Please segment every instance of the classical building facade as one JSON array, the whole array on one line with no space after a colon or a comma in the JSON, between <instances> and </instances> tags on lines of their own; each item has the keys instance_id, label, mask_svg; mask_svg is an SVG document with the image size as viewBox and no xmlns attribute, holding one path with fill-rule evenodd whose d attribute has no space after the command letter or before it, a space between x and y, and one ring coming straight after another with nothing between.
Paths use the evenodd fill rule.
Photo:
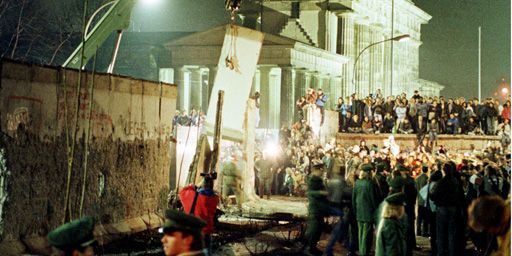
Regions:
<instances>
[{"instance_id":1,"label":"classical building facade","mask_svg":"<svg viewBox=\"0 0 512 256\"><path fill-rule=\"evenodd\" d=\"M421 25L427 24L431 17L408 0L340 0L322 1L304 0L300 1L267 0L244 2L240 11L238 24L264 32L265 37L252 90L261 92L260 127L267 128L278 128L284 124L289 125L296 115L295 100L304 95L307 88L322 88L329 98L327 108L333 108L338 97L345 97L354 93L365 96L380 89L384 95L397 94L405 92L409 95L422 85L433 84L419 78L419 48L421 44ZM163 71L163 75L168 77L168 81L179 84L179 109L206 109L221 50L225 27L221 26L184 37L166 44L171 53L172 70ZM387 39L406 34L411 37L403 43ZM442 86L429 86L429 94L438 95ZM355 66L356 57L362 52ZM365 50L372 43L378 43Z\"/></svg>"}]
</instances>

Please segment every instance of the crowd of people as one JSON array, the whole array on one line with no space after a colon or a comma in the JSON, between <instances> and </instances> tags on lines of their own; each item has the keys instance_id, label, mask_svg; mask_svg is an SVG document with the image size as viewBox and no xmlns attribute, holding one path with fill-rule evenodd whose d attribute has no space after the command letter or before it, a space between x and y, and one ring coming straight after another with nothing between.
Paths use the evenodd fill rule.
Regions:
<instances>
[{"instance_id":1,"label":"crowd of people","mask_svg":"<svg viewBox=\"0 0 512 256\"><path fill-rule=\"evenodd\" d=\"M173 127L182 126L201 126L203 125L206 118L205 114L201 111L197 111L197 110L193 108L190 112L190 113L185 110L182 111L176 110L172 120L172 123Z\"/></svg>"},{"instance_id":2,"label":"crowd of people","mask_svg":"<svg viewBox=\"0 0 512 256\"><path fill-rule=\"evenodd\" d=\"M438 134L498 135L504 136L510 141L510 129L511 103L509 99L503 104L496 99L488 98L484 100L459 98L431 97L422 97L417 90L410 98L404 93L394 96L383 97L379 89L375 94L371 94L364 98L360 98L356 93L344 98L339 96L335 109L338 113L338 132L376 134L383 133L416 134L421 138L427 135L431 143L435 143ZM320 126L324 122L324 107L328 97L320 89L316 91L310 88L305 95L296 101L297 112L300 120L310 120L308 124L312 126L310 121L315 118L307 115L314 112L318 109L321 114Z\"/></svg>"},{"instance_id":3,"label":"crowd of people","mask_svg":"<svg viewBox=\"0 0 512 256\"><path fill-rule=\"evenodd\" d=\"M510 201L506 201L510 191L510 152L504 153L499 145L487 148L481 152L475 151L468 154L447 152L443 149L428 153L420 149L408 152L397 148L391 138L387 146L380 148L375 146L357 145L346 150L337 146L332 150L333 157L344 164L334 167L327 161L315 164L308 185L308 196L310 207L310 218L322 219L330 215L337 216L332 208L344 211L334 229L325 253L332 256L332 247L341 237L349 251L353 254L358 251L360 255L369 255L373 247L376 255L412 255L413 250L417 250L416 235L430 237L431 245L431 255L463 255L467 239L471 240L480 254L484 256L484 251L497 249L493 235L506 233L511 225L501 226L500 231L477 233L483 228L476 228L470 223L483 221L488 225L499 226L502 221L510 221L510 211L506 217L502 212L490 213L497 218L491 225L490 217L484 215L476 199L487 200L489 196L496 196L491 199L499 203L496 207L510 207ZM313 235L320 233L315 224L308 237L308 249L311 254L321 254L315 247L319 236ZM314 176L331 177L324 180L324 187L316 185L309 186ZM328 192L323 195L317 191ZM468 222L473 229L469 228Z\"/></svg>"},{"instance_id":4,"label":"crowd of people","mask_svg":"<svg viewBox=\"0 0 512 256\"><path fill-rule=\"evenodd\" d=\"M371 255L412 255L413 251L420 249L416 244L416 236L430 237L432 255L464 255L466 241L472 241L477 255L489 255L490 251L503 249L510 226L510 147L497 142L484 148L465 152L446 148L442 145L431 147L426 138L414 148L400 148L391 135L384 141L383 146L369 145L363 140L357 145L342 145L333 139L324 145L319 145L311 128L303 122L298 122L289 129L284 126L279 132L279 147L282 151L267 150L264 140L258 142L255 160L256 190L260 197L269 199L272 195L307 196L309 204L309 212L305 242L309 255L333 255L333 247L337 241L341 241L351 255ZM324 220L332 215L338 220L331 228L332 232L326 250L320 251L316 246L321 234L327 230ZM493 201L492 213L483 211Z\"/></svg>"},{"instance_id":5,"label":"crowd of people","mask_svg":"<svg viewBox=\"0 0 512 256\"><path fill-rule=\"evenodd\" d=\"M466 241L472 241L477 255L489 255L490 251L503 250L510 252L509 228L510 214L510 139L489 145L485 148L464 152L453 149L449 152L444 146L435 144L437 133L456 134L460 133L510 136L510 100L503 105L489 98L481 104L476 100L450 99L446 102L443 97L422 97L416 92L408 101L405 95L389 97L385 103L379 93L360 101L355 94L348 98L349 105L339 100L340 132L365 132L363 123L370 121L367 132L417 134L431 136L420 136L416 148L401 149L390 135L384 142L384 146L367 145L364 140L358 145L347 146L337 143L334 139L323 145L318 144L314 129L306 121L311 110L321 113L321 124L324 120L323 109L326 97L318 97L324 93L310 89L307 95L297 101L300 119L291 128L283 127L279 132L279 147L282 152L267 151L264 140L259 141L255 158L256 190L259 195L268 199L273 195L306 196L309 202L308 226L306 234L307 253L315 255L332 255L334 243L341 240L351 255L369 255L374 252L378 255L412 255L413 251L420 249L416 244L416 236L430 237L431 255L460 255L465 249ZM332 227L332 234L325 251L318 250L316 246L322 232L326 232L324 220L330 215L339 219ZM357 129L358 116L363 117L361 129ZM492 212L485 213L484 206Z\"/></svg>"},{"instance_id":6,"label":"crowd of people","mask_svg":"<svg viewBox=\"0 0 512 256\"><path fill-rule=\"evenodd\" d=\"M510 191L510 150L499 143L493 144L481 150L475 149L470 152L449 151L442 146L429 149L427 143L412 149L401 149L391 136L384 142L384 146L369 145L363 140L360 144L347 147L331 141L325 145L316 144L310 128L297 122L291 129L282 128L279 137L283 153L276 156L267 156L264 150L257 158L255 167L259 181L266 184L258 186L260 195L281 194L301 196L306 195L309 201L308 229L306 233L307 252L314 255L333 255L333 245L341 240L352 255L370 255L373 247L376 255L412 255L412 251L420 249L416 246L416 235L430 238L432 255L461 255L468 240L473 241L477 255L488 255L489 251L501 249L495 239L509 231L510 211L499 212L510 207L509 195ZM319 251L316 246L322 232L326 231L324 219L330 215L340 219L332 228L331 238L325 251ZM494 221L483 212L482 205L489 204L489 200L495 203ZM502 221L507 221L508 225L502 226Z\"/></svg>"},{"instance_id":7,"label":"crowd of people","mask_svg":"<svg viewBox=\"0 0 512 256\"><path fill-rule=\"evenodd\" d=\"M488 98L480 102L478 99L453 98L437 97L422 97L417 90L409 99L405 93L395 96L382 97L379 89L375 95L371 94L361 100L356 93L344 99L339 97L336 108L339 114L339 132L360 133L387 133L416 134L449 134L494 135L505 132L510 133L510 125L511 105L508 99L503 105L496 99Z\"/></svg>"}]
</instances>

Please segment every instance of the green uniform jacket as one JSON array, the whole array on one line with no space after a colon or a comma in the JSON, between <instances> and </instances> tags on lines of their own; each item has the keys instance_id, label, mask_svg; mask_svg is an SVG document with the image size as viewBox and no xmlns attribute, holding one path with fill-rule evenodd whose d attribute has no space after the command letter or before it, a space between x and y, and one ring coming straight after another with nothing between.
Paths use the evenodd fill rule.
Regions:
<instances>
[{"instance_id":1,"label":"green uniform jacket","mask_svg":"<svg viewBox=\"0 0 512 256\"><path fill-rule=\"evenodd\" d=\"M356 221L370 222L374 222L374 217L375 211L378 205L376 200L374 184L370 180L362 179L358 179L355 184L354 190L352 196L352 202L356 217Z\"/></svg>"},{"instance_id":2,"label":"green uniform jacket","mask_svg":"<svg viewBox=\"0 0 512 256\"><path fill-rule=\"evenodd\" d=\"M375 182L376 198L377 204L379 204L388 196L389 190L389 186L387 182L386 177L380 173L376 173L374 178L373 181Z\"/></svg>"},{"instance_id":3,"label":"green uniform jacket","mask_svg":"<svg viewBox=\"0 0 512 256\"><path fill-rule=\"evenodd\" d=\"M311 176L308 180L308 187L307 196L309 201L308 210L310 215L328 215L329 209L329 203L326 195L321 193L321 191L326 191L326 189L321 178L316 176Z\"/></svg>"},{"instance_id":4,"label":"green uniform jacket","mask_svg":"<svg viewBox=\"0 0 512 256\"><path fill-rule=\"evenodd\" d=\"M258 177L260 180L273 178L272 177L272 173L271 170L272 166L272 162L269 160L265 159L261 159L255 162L255 167L257 168L258 172Z\"/></svg>"},{"instance_id":5,"label":"green uniform jacket","mask_svg":"<svg viewBox=\"0 0 512 256\"><path fill-rule=\"evenodd\" d=\"M228 186L233 186L237 184L237 179L241 179L241 174L239 169L238 168L233 162L230 161L225 163L222 167L223 180L223 185Z\"/></svg>"},{"instance_id":6,"label":"green uniform jacket","mask_svg":"<svg viewBox=\"0 0 512 256\"><path fill-rule=\"evenodd\" d=\"M419 192L428 182L428 176L424 173L423 173L416 177L415 182L416 189L418 192L417 201L418 199L418 205L420 206L424 206L425 204L424 200L423 199L419 194Z\"/></svg>"},{"instance_id":7,"label":"green uniform jacket","mask_svg":"<svg viewBox=\"0 0 512 256\"><path fill-rule=\"evenodd\" d=\"M375 252L375 256L404 256L406 252L406 225L405 221L396 219L384 218L380 224L377 230L376 245Z\"/></svg>"},{"instance_id":8,"label":"green uniform jacket","mask_svg":"<svg viewBox=\"0 0 512 256\"><path fill-rule=\"evenodd\" d=\"M415 208L418 192L416 189L416 185L415 180L411 177L407 175L404 179L404 185L405 203L406 203L405 207L405 211L408 216L412 222L415 218Z\"/></svg>"}]
</instances>

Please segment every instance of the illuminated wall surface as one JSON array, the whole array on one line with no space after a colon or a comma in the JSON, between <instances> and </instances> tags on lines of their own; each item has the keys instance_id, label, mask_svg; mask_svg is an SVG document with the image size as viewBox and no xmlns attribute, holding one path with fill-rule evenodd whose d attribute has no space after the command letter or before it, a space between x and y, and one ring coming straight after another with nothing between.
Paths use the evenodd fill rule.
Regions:
<instances>
[{"instance_id":1,"label":"illuminated wall surface","mask_svg":"<svg viewBox=\"0 0 512 256\"><path fill-rule=\"evenodd\" d=\"M169 169L174 149L170 147L171 119L175 109L177 91L176 86L96 73L94 94L90 94L86 89L81 90L78 108L79 129L71 178L70 209L72 218L78 217L84 174L83 162L84 158L84 135L89 122L91 133L83 210L83 214L95 216L105 224L104 229L97 232L106 240L113 239L116 235L140 231L152 226L156 227L160 221L156 214L160 215L166 206L166 200L169 189ZM45 244L40 236L59 225L63 219L64 200L67 181L66 115L70 124L77 102L75 97L78 72L74 70L67 70L3 61L2 66L0 94L0 113L2 140L0 145L2 164L0 176L3 219L1 229L3 239L0 244L0 254L5 255L11 253L18 254L27 249L44 248ZM82 85L89 85L92 80L92 74L82 74ZM92 114L89 114L89 102L93 102ZM68 86L68 93L65 97L64 83ZM18 242L19 237L24 239L24 245Z\"/></svg>"}]
</instances>

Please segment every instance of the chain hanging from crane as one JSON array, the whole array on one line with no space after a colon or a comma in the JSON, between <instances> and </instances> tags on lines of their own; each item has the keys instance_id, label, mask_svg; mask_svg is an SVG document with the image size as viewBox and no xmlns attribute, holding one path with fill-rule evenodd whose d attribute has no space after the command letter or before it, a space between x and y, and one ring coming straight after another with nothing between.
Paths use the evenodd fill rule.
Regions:
<instances>
[{"instance_id":1,"label":"chain hanging from crane","mask_svg":"<svg viewBox=\"0 0 512 256\"><path fill-rule=\"evenodd\" d=\"M240 71L238 61L236 53L236 39L238 35L238 31L235 23L236 21L236 14L240 8L241 0L225 0L225 6L228 11L230 11L231 16L230 21L231 19L231 24L230 28L231 38L229 50L228 54L225 59L225 64L229 69L234 70L240 74Z\"/></svg>"}]
</instances>

